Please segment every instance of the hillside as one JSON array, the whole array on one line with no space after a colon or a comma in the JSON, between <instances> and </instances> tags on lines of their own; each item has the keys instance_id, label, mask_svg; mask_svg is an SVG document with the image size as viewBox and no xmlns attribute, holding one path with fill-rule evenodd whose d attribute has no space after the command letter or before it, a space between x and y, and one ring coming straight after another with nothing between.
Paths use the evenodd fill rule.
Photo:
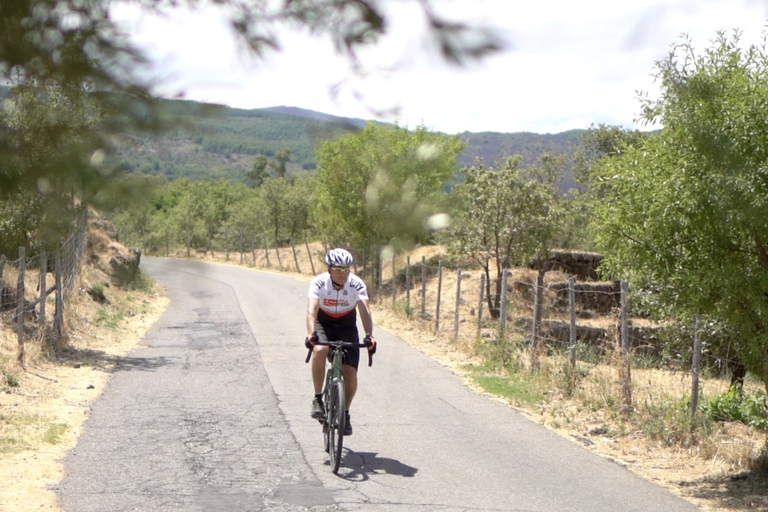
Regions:
<instances>
[{"instance_id":1,"label":"hillside","mask_svg":"<svg viewBox=\"0 0 768 512\"><path fill-rule=\"evenodd\" d=\"M245 110L181 100L166 100L162 102L164 122L168 127L164 133L154 136L134 134L127 136L118 144L114 162L130 173L159 174L171 179L184 177L195 180L227 178L237 181L244 180L244 173L252 167L255 156L261 154L270 157L287 147L291 151L288 163L288 173L314 169L316 165L314 150L319 141L330 139L356 129L365 124L366 120L336 117L331 115L293 107L279 107ZM583 129L555 134L513 133L484 132L480 133L463 132L458 136L468 145L459 158L462 165L470 165L479 157L488 165L512 155L521 155L524 168L534 165L541 154L549 151L558 154L571 154ZM573 183L566 175L565 184L567 190Z\"/></svg>"},{"instance_id":2,"label":"hillside","mask_svg":"<svg viewBox=\"0 0 768 512\"><path fill-rule=\"evenodd\" d=\"M185 177L192 180L207 180L224 178L243 182L245 172L251 168L256 155L273 156L286 148L290 149L287 172L292 173L316 168L315 147L319 141L331 139L362 127L369 120L343 117L290 106L279 106L261 109L240 109L186 100L161 100L159 104L164 131L155 135L128 133L117 141L112 163L130 173L162 175L171 180ZM570 155L584 130L572 130L556 134L481 132L463 132L457 135L467 146L460 156L461 165L471 165L479 158L488 166L509 156L521 155L523 168L535 165L539 157L546 152ZM565 192L575 184L567 173L561 188ZM0 86L0 99L10 96L8 87Z\"/></svg>"}]
</instances>

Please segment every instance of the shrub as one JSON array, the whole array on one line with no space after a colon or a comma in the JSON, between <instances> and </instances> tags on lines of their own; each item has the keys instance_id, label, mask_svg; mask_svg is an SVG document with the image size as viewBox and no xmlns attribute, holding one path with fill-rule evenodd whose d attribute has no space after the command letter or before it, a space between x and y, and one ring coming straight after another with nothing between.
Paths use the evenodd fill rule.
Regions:
<instances>
[{"instance_id":1,"label":"shrub","mask_svg":"<svg viewBox=\"0 0 768 512\"><path fill-rule=\"evenodd\" d=\"M768 431L768 412L766 408L766 393L760 390L750 393L745 393L741 387L733 386L725 393L702 404L702 409L706 416L715 421L739 421L748 426L764 431Z\"/></svg>"}]
</instances>

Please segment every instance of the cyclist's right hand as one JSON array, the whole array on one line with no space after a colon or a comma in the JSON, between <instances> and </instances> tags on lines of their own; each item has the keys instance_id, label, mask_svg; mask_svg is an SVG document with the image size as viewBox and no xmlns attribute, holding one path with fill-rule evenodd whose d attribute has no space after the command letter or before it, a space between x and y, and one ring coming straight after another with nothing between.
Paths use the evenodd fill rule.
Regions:
<instances>
[{"instance_id":1,"label":"cyclist's right hand","mask_svg":"<svg viewBox=\"0 0 768 512\"><path fill-rule=\"evenodd\" d=\"M314 332L310 334L305 338L305 346L307 349L311 349L314 347L314 343L319 340L318 339L317 334L318 333Z\"/></svg>"}]
</instances>

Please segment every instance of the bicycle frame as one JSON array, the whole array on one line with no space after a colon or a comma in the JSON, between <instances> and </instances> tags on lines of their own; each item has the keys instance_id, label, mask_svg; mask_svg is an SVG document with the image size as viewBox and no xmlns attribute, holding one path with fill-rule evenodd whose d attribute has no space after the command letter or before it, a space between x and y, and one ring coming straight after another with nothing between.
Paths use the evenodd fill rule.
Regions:
<instances>
[{"instance_id":1,"label":"bicycle frame","mask_svg":"<svg viewBox=\"0 0 768 512\"><path fill-rule=\"evenodd\" d=\"M314 345L329 346L331 351L331 366L326 372L323 394L324 416L322 420L325 451L330 455L330 464L333 472L337 473L340 466L346 417L345 413L346 391L342 367L343 356L341 348L346 347L368 347L369 343L359 344L339 341L318 342ZM314 348L310 348L305 362L309 362ZM368 350L369 366L372 366L372 354Z\"/></svg>"}]
</instances>

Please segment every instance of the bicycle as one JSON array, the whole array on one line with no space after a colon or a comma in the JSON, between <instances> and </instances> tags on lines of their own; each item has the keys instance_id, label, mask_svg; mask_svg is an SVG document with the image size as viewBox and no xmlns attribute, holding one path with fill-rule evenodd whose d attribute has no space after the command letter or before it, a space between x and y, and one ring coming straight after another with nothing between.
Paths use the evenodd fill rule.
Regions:
<instances>
[{"instance_id":1,"label":"bicycle","mask_svg":"<svg viewBox=\"0 0 768 512\"><path fill-rule=\"evenodd\" d=\"M332 366L327 370L323 392L324 417L318 421L323 425L324 443L324 448L330 457L330 464L334 474L338 473L340 465L346 419L345 412L346 390L342 370L342 347L355 347L366 348L370 346L370 341L366 338L365 342L361 344L346 342L341 340L324 342L316 341L314 345L330 346ZM309 362L313 352L313 348L309 348L305 363ZM368 366L372 365L373 354L368 350Z\"/></svg>"}]
</instances>

